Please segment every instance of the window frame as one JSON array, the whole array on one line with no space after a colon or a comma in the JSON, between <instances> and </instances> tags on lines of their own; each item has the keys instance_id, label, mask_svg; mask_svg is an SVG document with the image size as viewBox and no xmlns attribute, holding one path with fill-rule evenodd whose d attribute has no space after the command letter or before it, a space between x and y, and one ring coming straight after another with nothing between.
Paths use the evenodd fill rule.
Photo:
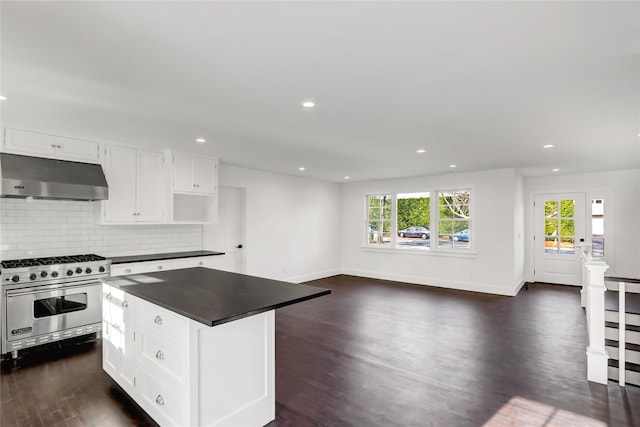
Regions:
<instances>
[{"instance_id":1,"label":"window frame","mask_svg":"<svg viewBox=\"0 0 640 427\"><path fill-rule=\"evenodd\" d=\"M364 244L361 249L374 252L380 251L389 253L419 255L447 256L468 258L478 256L475 250L476 242L475 219L476 215L475 188L472 184L447 187L428 187L413 191L404 189L393 191L367 192L364 196L364 235ZM429 193L430 203L430 244L428 248L407 248L397 247L397 207L398 195L409 193ZM456 247L439 247L438 242L439 233L433 234L438 228L440 217L439 211L440 203L440 194L453 192L458 191L469 191L469 207L470 213L468 221L469 229L469 246L464 248ZM370 244L368 237L369 213L369 198L373 196L379 197L389 195L392 199L391 205L390 238L389 243L381 244ZM434 244L434 235L436 240Z\"/></svg>"},{"instance_id":2,"label":"window frame","mask_svg":"<svg viewBox=\"0 0 640 427\"><path fill-rule=\"evenodd\" d=\"M438 251L456 253L461 253L472 252L475 239L474 225L473 227L475 209L474 204L474 191L472 186L455 186L457 187L443 188L438 188L436 191L436 197L437 203L432 204L432 208L435 212L435 228L438 232L438 242L435 247L436 247ZM441 218L440 217L440 195L443 193L449 193L462 192L466 190L469 194L469 218L465 220L459 220L460 222L465 221L468 223L469 235L469 243L467 247L441 247L439 244L439 227Z\"/></svg>"},{"instance_id":3,"label":"window frame","mask_svg":"<svg viewBox=\"0 0 640 427\"><path fill-rule=\"evenodd\" d=\"M394 200L396 196L391 192L380 192L378 193L368 193L365 195L364 222L364 240L366 248L383 248L387 249L395 245L395 223L394 218L396 210ZM390 196L391 212L391 216L388 221L390 224L390 241L384 244L384 240L380 243L371 243L369 239L369 225L371 221L369 217L370 209L370 197L383 197L386 196ZM383 240L384 238L384 224L387 220L384 219L384 213L379 221L382 230L377 231L383 233Z\"/></svg>"}]
</instances>

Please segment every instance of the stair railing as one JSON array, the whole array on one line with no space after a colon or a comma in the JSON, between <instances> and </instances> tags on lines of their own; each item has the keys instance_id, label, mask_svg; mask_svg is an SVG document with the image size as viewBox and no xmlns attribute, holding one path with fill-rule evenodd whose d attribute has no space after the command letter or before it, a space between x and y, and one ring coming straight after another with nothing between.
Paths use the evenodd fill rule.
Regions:
<instances>
[{"instance_id":1,"label":"stair railing","mask_svg":"<svg viewBox=\"0 0 640 427\"><path fill-rule=\"evenodd\" d=\"M589 344L586 351L587 357L587 380L593 382L607 385L608 375L608 354L605 347L605 288L604 274L610 266L603 261L593 258L590 243L581 243L582 274L582 289L581 301L586 310Z\"/></svg>"},{"instance_id":2,"label":"stair railing","mask_svg":"<svg viewBox=\"0 0 640 427\"><path fill-rule=\"evenodd\" d=\"M640 279L606 276L605 280L607 283L607 289L618 291L618 378L618 382L620 386L624 387L626 382L626 374L625 370L626 362L626 319L627 315L626 310L626 293L640 293Z\"/></svg>"}]
</instances>

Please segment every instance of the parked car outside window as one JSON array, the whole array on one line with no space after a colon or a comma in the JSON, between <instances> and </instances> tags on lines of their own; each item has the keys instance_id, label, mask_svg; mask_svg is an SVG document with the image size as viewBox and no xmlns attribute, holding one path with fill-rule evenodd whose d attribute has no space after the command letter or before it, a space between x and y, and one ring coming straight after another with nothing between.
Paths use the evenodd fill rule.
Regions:
<instances>
[{"instance_id":1,"label":"parked car outside window","mask_svg":"<svg viewBox=\"0 0 640 427\"><path fill-rule=\"evenodd\" d=\"M428 227L420 226L410 226L405 229L399 230L397 234L400 237L412 237L426 239L430 239L430 231Z\"/></svg>"},{"instance_id":2,"label":"parked car outside window","mask_svg":"<svg viewBox=\"0 0 640 427\"><path fill-rule=\"evenodd\" d=\"M454 241L459 241L468 242L469 240L469 229L465 229L460 231L453 233L449 235L449 240Z\"/></svg>"}]
</instances>

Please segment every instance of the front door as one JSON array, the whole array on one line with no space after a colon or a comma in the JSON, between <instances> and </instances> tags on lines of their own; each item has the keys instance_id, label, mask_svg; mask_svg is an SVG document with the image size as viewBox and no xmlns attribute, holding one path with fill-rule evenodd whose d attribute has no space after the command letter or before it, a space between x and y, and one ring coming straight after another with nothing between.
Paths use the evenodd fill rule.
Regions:
<instances>
[{"instance_id":1,"label":"front door","mask_svg":"<svg viewBox=\"0 0 640 427\"><path fill-rule=\"evenodd\" d=\"M536 282L573 285L580 285L582 272L581 263L581 251L577 245L585 236L585 193L564 193L562 194L541 194L535 196L534 207L535 236L534 247L534 276Z\"/></svg>"}]
</instances>

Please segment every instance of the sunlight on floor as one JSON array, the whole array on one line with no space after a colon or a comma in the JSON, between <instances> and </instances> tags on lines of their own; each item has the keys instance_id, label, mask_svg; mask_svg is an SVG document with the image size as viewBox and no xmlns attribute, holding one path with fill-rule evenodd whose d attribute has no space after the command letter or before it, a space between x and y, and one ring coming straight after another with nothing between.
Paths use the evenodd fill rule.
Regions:
<instances>
[{"instance_id":1,"label":"sunlight on floor","mask_svg":"<svg viewBox=\"0 0 640 427\"><path fill-rule=\"evenodd\" d=\"M551 406L516 396L500 408L500 410L489 420L483 425L486 427L509 426L529 426L534 427L569 426L592 427L603 427L607 425L606 423Z\"/></svg>"}]
</instances>

